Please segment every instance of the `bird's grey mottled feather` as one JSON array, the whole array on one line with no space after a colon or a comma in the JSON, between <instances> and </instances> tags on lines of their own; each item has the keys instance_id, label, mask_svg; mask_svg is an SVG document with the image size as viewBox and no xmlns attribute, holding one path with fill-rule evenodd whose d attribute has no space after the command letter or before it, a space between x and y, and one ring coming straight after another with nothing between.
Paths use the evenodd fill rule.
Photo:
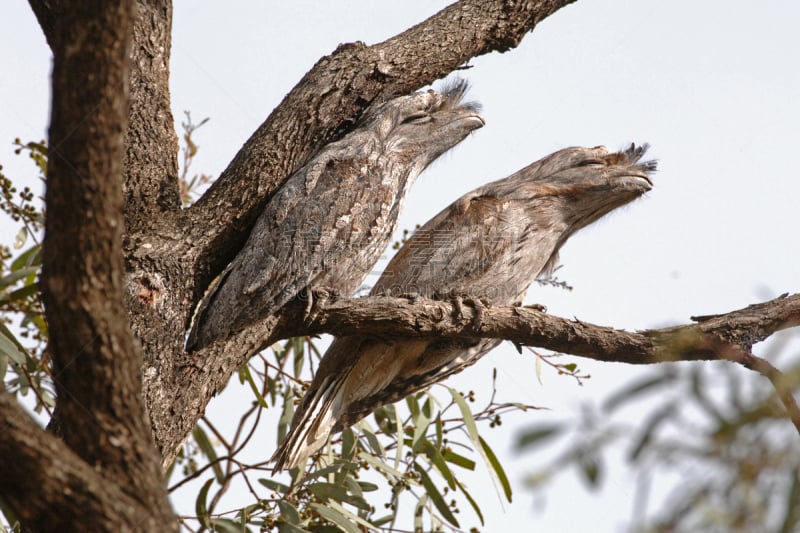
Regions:
<instances>
[{"instance_id":1,"label":"bird's grey mottled feather","mask_svg":"<svg viewBox=\"0 0 800 533\"><path fill-rule=\"evenodd\" d=\"M486 298L493 304L506 305L522 300L533 280L556 266L558 251L571 234L609 212L637 198L652 187L648 174L655 170L655 162L639 162L647 147L632 146L625 151L610 153L605 147L564 149L534 163L507 178L490 183L463 196L424 225L398 251L370 294L397 296L411 294L429 297L448 294L475 300ZM276 470L295 466L325 443L330 433L344 429L382 405L394 402L466 368L500 343L497 339L462 338L442 339L405 338L385 339L355 336L336 339L326 353L308 391L296 413L288 436L275 454Z\"/></svg>"},{"instance_id":2,"label":"bird's grey mottled feather","mask_svg":"<svg viewBox=\"0 0 800 533\"><path fill-rule=\"evenodd\" d=\"M196 350L275 312L289 301L313 287L331 288L344 295L351 295L370 271L388 244L396 225L404 196L418 174L435 159L484 124L476 105L461 102L467 84L459 82L440 93L429 91L396 98L367 113L360 126L342 139L327 146L288 179L269 202L253 228L245 245L203 300L198 310L187 344L187 349Z\"/></svg>"}]
</instances>

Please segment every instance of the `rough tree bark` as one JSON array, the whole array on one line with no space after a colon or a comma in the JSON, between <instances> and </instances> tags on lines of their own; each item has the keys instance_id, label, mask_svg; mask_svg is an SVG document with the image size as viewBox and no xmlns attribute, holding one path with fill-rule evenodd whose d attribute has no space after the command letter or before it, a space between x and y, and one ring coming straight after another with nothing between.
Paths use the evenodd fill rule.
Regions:
<instances>
[{"instance_id":1,"label":"rough tree bark","mask_svg":"<svg viewBox=\"0 0 800 533\"><path fill-rule=\"evenodd\" d=\"M141 378L142 355L129 327L123 292L125 281L121 242L124 228L122 199L124 136L128 121L131 40L135 8L133 0L118 2L94 0L64 10L48 38L53 46L53 88L49 146L46 231L41 286L49 330L49 346L58 401L52 424L62 440L37 429L30 417L8 405L8 393L2 391L4 437L20 436L15 450L12 440L3 438L0 474L4 498L29 528L42 531L63 530L64 524L102 530L160 530L175 524L163 484L159 455L153 443L142 395Z\"/></svg>"},{"instance_id":2,"label":"rough tree bark","mask_svg":"<svg viewBox=\"0 0 800 533\"><path fill-rule=\"evenodd\" d=\"M322 312L315 323L301 332L290 318L298 309L288 309L286 317L269 317L233 338L187 356L182 347L193 309L208 284L238 251L263 205L290 174L322 146L345 133L369 105L425 86L481 54L512 49L543 19L574 0L462 0L395 37L371 46L360 43L343 45L315 65L249 139L209 191L189 210L180 210L177 182L177 143L169 101L168 78L172 8L170 0L143 0L126 2L29 0L54 55L53 98L44 289L59 393L56 424L63 441L38 428L5 391L0 389L0 495L34 531L64 530L65 521L75 530L110 531L175 529L157 466L167 465L213 395L256 350L286 336L317 332L440 335L474 334L468 316L447 321L453 309L443 302L338 301ZM782 300L767 327L761 318L739 321L741 314L716 317L686 330L703 332L689 338L706 342L701 352L671 349L675 335L630 334L552 317L523 308L496 308L487 313L480 334L586 355L599 354L633 362L662 359L657 352L667 350L673 358L724 358L733 347L746 357L752 341L781 327L798 324L797 295ZM737 338L719 334L735 322Z\"/></svg>"}]
</instances>

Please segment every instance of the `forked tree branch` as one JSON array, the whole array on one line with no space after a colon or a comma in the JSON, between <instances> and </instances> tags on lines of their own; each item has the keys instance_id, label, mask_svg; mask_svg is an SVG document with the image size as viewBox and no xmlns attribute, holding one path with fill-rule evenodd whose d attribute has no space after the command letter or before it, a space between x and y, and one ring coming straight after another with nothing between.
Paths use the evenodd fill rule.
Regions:
<instances>
[{"instance_id":1,"label":"forked tree branch","mask_svg":"<svg viewBox=\"0 0 800 533\"><path fill-rule=\"evenodd\" d=\"M17 513L17 517L31 531L63 531L66 523L73 525L91 523L93 531L166 531L170 526L152 511L152 507L121 489L117 479L85 462L62 441L48 432L43 431L0 382L0 458L0 489L4 502Z\"/></svg>"}]
</instances>

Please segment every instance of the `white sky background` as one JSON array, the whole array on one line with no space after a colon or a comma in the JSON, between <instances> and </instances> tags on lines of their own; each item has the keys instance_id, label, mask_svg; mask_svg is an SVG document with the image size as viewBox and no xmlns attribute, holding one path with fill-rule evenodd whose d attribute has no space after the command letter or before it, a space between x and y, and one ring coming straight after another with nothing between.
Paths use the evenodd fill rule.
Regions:
<instances>
[{"instance_id":1,"label":"white sky background","mask_svg":"<svg viewBox=\"0 0 800 533\"><path fill-rule=\"evenodd\" d=\"M631 141L652 143L651 156L660 160L654 188L646 197L574 236L562 250L559 277L574 286L574 292L534 287L528 301L545 304L553 314L631 330L686 322L689 316L728 311L787 292L800 292L800 256L797 252L800 186L796 160L800 146L800 3L791 0L763 2L724 1L688 2L585 0L563 9L543 22L516 50L477 58L462 75L472 83L470 98L481 102L487 125L427 169L409 194L399 228L414 228L469 189L505 176L555 150L572 145L622 147ZM189 109L196 121L208 116L212 120L195 135L200 149L192 170L217 176L243 143L308 69L340 43L361 40L370 44L386 39L441 9L447 2L420 1L254 2L192 2L176 1L172 58L172 103L177 123ZM607 495L594 499L571 474L555 485L542 512L533 512L520 480L530 465L542 464L535 454L520 456L511 453L515 436L526 422L573 416L584 402L598 399L642 369L576 360L593 377L582 387L545 371L543 386L536 381L533 358L504 345L449 383L460 389L487 390L492 367L498 367L501 399L550 407L552 414L526 413L485 434L507 467L515 490L515 503L503 510L484 476L469 482L480 496L489 531L522 531L534 525L541 531L621 531L631 512L634 477L619 470L606 480ZM37 140L45 137L49 105L49 50L25 1L4 4L0 17L0 161L10 178L34 174L28 160L13 155L12 139ZM264 459L273 453L273 436L263 446ZM471 510L464 508L461 525L471 524ZM14 237L3 220L4 242ZM217 403L211 411L239 409Z\"/></svg>"}]
</instances>

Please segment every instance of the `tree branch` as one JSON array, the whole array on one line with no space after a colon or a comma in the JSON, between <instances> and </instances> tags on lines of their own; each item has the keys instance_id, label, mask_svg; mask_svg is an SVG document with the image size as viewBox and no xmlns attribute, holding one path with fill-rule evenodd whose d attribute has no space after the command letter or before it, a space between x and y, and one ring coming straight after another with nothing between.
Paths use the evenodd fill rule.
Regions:
<instances>
[{"instance_id":1,"label":"tree branch","mask_svg":"<svg viewBox=\"0 0 800 533\"><path fill-rule=\"evenodd\" d=\"M437 300L372 297L338 300L325 305L310 324L305 325L305 302L296 302L286 307L282 317L269 317L237 335L186 356L180 364L179 378L186 386L178 392L173 404L175 411L187 414L177 424L191 427L192 413L202 410L210 397L225 386L231 373L258 351L284 338L325 333L338 336L359 335L414 337L455 337L462 336L506 339L518 345L529 345L605 362L618 362L641 365L675 361L734 360L744 351L749 352L752 345L779 330L800 325L800 294L794 294L713 317L703 317L700 323L661 329L630 332L549 315L535 307L502 306L490 307L481 313L481 327L476 326L476 311L466 304L460 317L450 302ZM169 464L174 457L171 446L164 446L165 463ZM239 354L234 357L217 357L219 353Z\"/></svg>"},{"instance_id":2,"label":"tree branch","mask_svg":"<svg viewBox=\"0 0 800 533\"><path fill-rule=\"evenodd\" d=\"M29 0L29 4L39 23L48 44L52 50L57 46L56 39L57 26L59 15L63 10L62 2L58 0Z\"/></svg>"},{"instance_id":3,"label":"tree branch","mask_svg":"<svg viewBox=\"0 0 800 533\"><path fill-rule=\"evenodd\" d=\"M72 4L60 17L54 36L53 99L49 138L46 201L47 208L41 285L49 333L49 346L53 355L53 374L58 400L52 423L73 453L104 476L106 485L116 484L117 490L142 503L151 515L160 518L162 530L173 522L141 396L142 357L129 326L123 301L124 271L122 256L122 161L128 114L131 36L136 2L89 0ZM89 494L75 492L72 497L77 508ZM81 523L89 530L96 530L90 514ZM37 492L26 494L30 500L41 496Z\"/></svg>"},{"instance_id":4,"label":"tree branch","mask_svg":"<svg viewBox=\"0 0 800 533\"><path fill-rule=\"evenodd\" d=\"M749 351L753 344L766 338L778 330L800 325L800 294L794 294L713 317L700 323L634 333L548 315L534 307L490 307L482 313L482 324L475 325L475 309L464 305L463 316L457 316L454 306L448 302L421 299L415 302L404 299L371 297L337 301L325 306L309 327L302 327L298 316L288 316L277 325L272 336L290 337L304 334L329 333L339 336L358 334L382 336L436 336L449 337L466 336L507 339L517 344L534 346L606 362L620 362L632 364L652 364L660 362L728 359L723 352L728 346Z\"/></svg>"},{"instance_id":5,"label":"tree branch","mask_svg":"<svg viewBox=\"0 0 800 533\"><path fill-rule=\"evenodd\" d=\"M87 531L161 531L168 527L145 501L134 498L119 489L118 480L103 478L103 472L87 464L59 439L41 429L21 407L16 399L4 389L0 383L0 475L0 495L29 531L63 531L67 523L74 529L84 525Z\"/></svg>"},{"instance_id":6,"label":"tree branch","mask_svg":"<svg viewBox=\"0 0 800 533\"><path fill-rule=\"evenodd\" d=\"M136 19L133 28L133 41L131 60L129 121L125 142L126 151L123 163L124 173L123 188L126 225L128 233L137 233L149 228L155 223L173 222L172 217L181 206L178 178L178 139L175 131L169 91L169 65L171 49L172 9L172 0L139 0Z\"/></svg>"},{"instance_id":7,"label":"tree branch","mask_svg":"<svg viewBox=\"0 0 800 533\"><path fill-rule=\"evenodd\" d=\"M141 231L157 221L163 224L165 215L174 214L180 206L178 175L178 141L174 128L169 89L169 66L171 46L172 0L139 0L133 31L133 45L131 49L130 91L131 95L124 167L125 172L124 187L126 224L129 232ZM58 40L64 27L67 11L71 6L59 0L28 0L50 47L55 52L64 47Z\"/></svg>"}]
</instances>

